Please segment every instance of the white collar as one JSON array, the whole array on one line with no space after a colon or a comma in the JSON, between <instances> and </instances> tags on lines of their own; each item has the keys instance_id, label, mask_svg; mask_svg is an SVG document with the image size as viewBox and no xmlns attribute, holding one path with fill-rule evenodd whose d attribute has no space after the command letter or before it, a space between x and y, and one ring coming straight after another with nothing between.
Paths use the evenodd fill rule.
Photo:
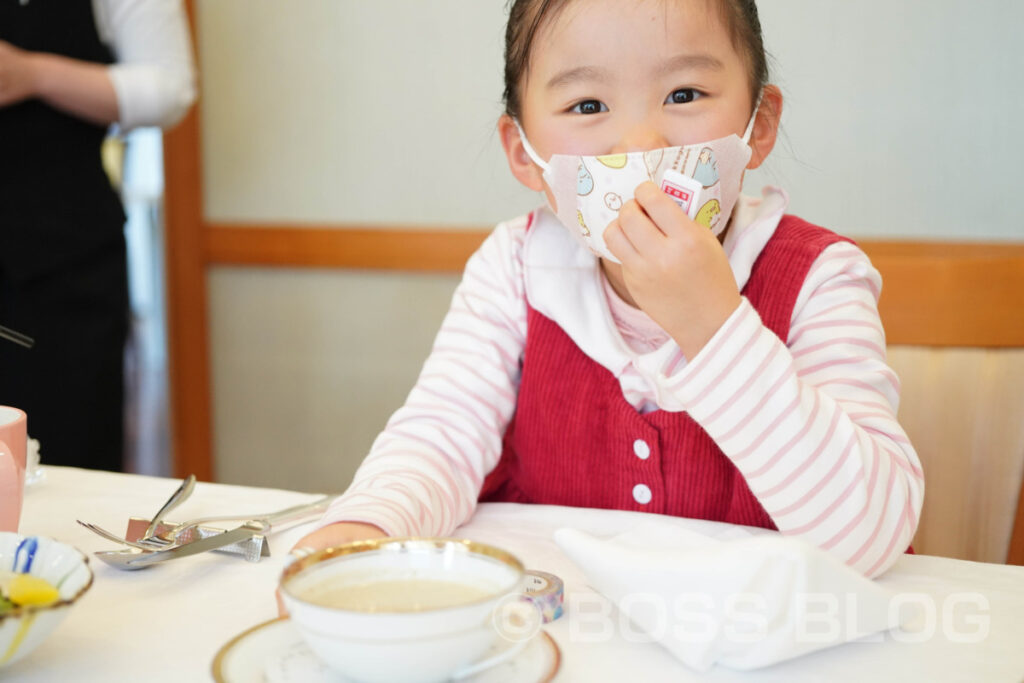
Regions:
<instances>
[{"instance_id":1,"label":"white collar","mask_svg":"<svg viewBox=\"0 0 1024 683\"><path fill-rule=\"evenodd\" d=\"M537 210L524 244L525 292L530 306L556 322L586 354L618 377L632 363L642 372L657 373L679 348L671 341L660 348L640 356L631 351L619 333L612 318L603 289L598 259L572 237L551 211L546 207ZM741 197L737 204L732 222L723 245L740 290L747 284L754 263L777 227L788 205L788 195L779 187L765 187L760 198Z\"/></svg>"}]
</instances>

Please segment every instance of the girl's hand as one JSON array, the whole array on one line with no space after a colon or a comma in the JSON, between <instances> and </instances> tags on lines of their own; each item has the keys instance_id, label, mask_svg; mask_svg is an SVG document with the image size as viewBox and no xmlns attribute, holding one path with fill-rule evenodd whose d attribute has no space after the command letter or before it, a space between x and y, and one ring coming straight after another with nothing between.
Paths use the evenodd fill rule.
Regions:
<instances>
[{"instance_id":1,"label":"girl's hand","mask_svg":"<svg viewBox=\"0 0 1024 683\"><path fill-rule=\"evenodd\" d=\"M385 532L375 525L351 522L340 522L325 526L305 536L296 543L292 551L300 550L304 552L312 551L345 544L354 541L387 537ZM275 594L277 602L279 616L286 616L287 612L285 608L278 589Z\"/></svg>"},{"instance_id":2,"label":"girl's hand","mask_svg":"<svg viewBox=\"0 0 1024 683\"><path fill-rule=\"evenodd\" d=\"M627 289L639 307L673 337L688 360L694 358L740 304L741 298L733 274L722 246L710 230L689 218L674 201L649 180L637 187L634 199L627 202L605 232L604 238L609 249L622 263L622 274Z\"/></svg>"},{"instance_id":3,"label":"girl's hand","mask_svg":"<svg viewBox=\"0 0 1024 683\"><path fill-rule=\"evenodd\" d=\"M32 57L32 53L20 49L5 41L0 40L0 107L15 104L35 96L35 75Z\"/></svg>"},{"instance_id":4,"label":"girl's hand","mask_svg":"<svg viewBox=\"0 0 1024 683\"><path fill-rule=\"evenodd\" d=\"M338 522L323 527L305 536L294 545L293 551L298 549L311 551L345 544L353 541L387 537L387 534L377 526L371 524L351 522Z\"/></svg>"}]
</instances>

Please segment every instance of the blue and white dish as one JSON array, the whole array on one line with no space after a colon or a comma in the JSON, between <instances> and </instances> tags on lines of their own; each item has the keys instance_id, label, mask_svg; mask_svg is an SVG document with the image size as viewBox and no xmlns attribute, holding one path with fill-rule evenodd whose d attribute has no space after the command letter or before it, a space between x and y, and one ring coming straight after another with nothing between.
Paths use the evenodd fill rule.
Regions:
<instances>
[{"instance_id":1,"label":"blue and white dish","mask_svg":"<svg viewBox=\"0 0 1024 683\"><path fill-rule=\"evenodd\" d=\"M54 603L43 606L19 606L10 611L0 614L0 669L27 656L48 636L67 615L73 605L92 585L93 575L85 555L71 546L46 537L26 536L10 532L0 532L0 571L32 575L44 579L58 589L59 599Z\"/></svg>"}]
</instances>

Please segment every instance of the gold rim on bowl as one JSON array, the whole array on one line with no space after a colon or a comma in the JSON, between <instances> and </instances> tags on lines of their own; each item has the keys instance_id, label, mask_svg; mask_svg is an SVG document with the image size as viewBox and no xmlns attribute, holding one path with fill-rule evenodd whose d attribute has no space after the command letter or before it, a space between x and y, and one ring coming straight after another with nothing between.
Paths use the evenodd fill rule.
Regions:
<instances>
[{"instance_id":1,"label":"gold rim on bowl","mask_svg":"<svg viewBox=\"0 0 1024 683\"><path fill-rule=\"evenodd\" d=\"M405 546L413 543L435 549L441 549L447 546L454 545L465 548L468 552L494 559L516 571L517 579L508 586L503 587L484 598L468 602L422 611L432 612L485 603L504 593L514 589L525 572L525 567L519 559L509 552L493 546L466 539L443 537L390 537L356 541L350 543L318 550L297 559L284 569L279 581L280 589L299 602L323 608L358 614L370 614L371 612L326 606L303 599L290 590L287 584L294 577L306 569L323 562L346 556L375 551L394 545ZM371 614L402 614L406 612L400 611L382 611Z\"/></svg>"}]
</instances>

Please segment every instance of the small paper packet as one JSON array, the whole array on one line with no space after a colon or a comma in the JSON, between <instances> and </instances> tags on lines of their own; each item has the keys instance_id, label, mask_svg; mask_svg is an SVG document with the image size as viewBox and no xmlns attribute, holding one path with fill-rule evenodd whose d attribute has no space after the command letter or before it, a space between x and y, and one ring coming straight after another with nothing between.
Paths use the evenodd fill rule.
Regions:
<instances>
[{"instance_id":1,"label":"small paper packet","mask_svg":"<svg viewBox=\"0 0 1024 683\"><path fill-rule=\"evenodd\" d=\"M667 169L662 179L660 189L671 197L691 219L695 218L698 210L700 194L703 188L701 183L673 169Z\"/></svg>"}]
</instances>

